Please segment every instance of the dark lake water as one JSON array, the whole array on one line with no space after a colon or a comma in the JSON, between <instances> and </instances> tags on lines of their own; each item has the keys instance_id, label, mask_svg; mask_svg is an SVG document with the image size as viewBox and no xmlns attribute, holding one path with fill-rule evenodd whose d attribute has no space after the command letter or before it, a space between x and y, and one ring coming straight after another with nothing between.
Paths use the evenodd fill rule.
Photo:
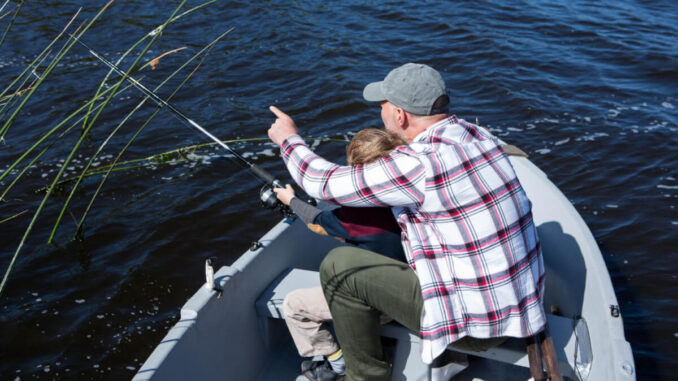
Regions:
<instances>
[{"instance_id":1,"label":"dark lake water","mask_svg":"<svg viewBox=\"0 0 678 381\"><path fill-rule=\"evenodd\" d=\"M153 88L196 52L230 27L236 28L214 47L190 80L176 94L171 103L222 139L263 138L274 118L266 108L273 103L294 117L304 136L342 138L365 127L380 126L379 109L362 101L363 85L382 78L391 68L410 61L427 63L442 72L450 90L455 115L485 125L507 142L520 146L573 203L591 229L602 250L623 314L627 340L632 344L639 380L673 379L678 372L678 96L678 2L618 0L578 2L544 1L276 1L217 1L172 23L144 57L143 63L171 49L187 48L161 59L158 67L134 74ZM257 206L259 183L215 147L203 147L188 155L189 161L117 171L108 178L85 223L83 241L71 241L76 225L102 177L88 177L74 196L52 244L45 243L70 189L68 185L49 199L21 251L0 298L0 379L129 379L177 319L180 307L204 281L204 259L216 255L224 265L232 262L281 217ZM2 173L41 136L92 96L108 70L76 45L30 99L0 143L0 169ZM84 8L79 20L92 16L104 2L26 0L0 50L0 92L39 54L81 4ZM0 203L0 220L21 214L0 225L0 271L5 272L44 194L35 191L51 183L79 136L80 125L57 141ZM87 43L113 60L170 16L178 1L119 0L83 38ZM135 139L120 160L130 160L208 141L163 110ZM66 169L66 177L77 175L115 126L143 97L131 88L111 101ZM109 164L156 108L149 103L136 112L104 148L97 165ZM286 181L290 181L275 148L264 140L234 144L238 151ZM345 143L314 141L314 149L332 160L343 161ZM192 65L157 92L167 98L196 65ZM19 2L1 0L2 16ZM2 193L17 174L16 169L0 183ZM0 34L12 15L0 18ZM129 67L136 54L121 62ZM190 0L183 9L201 4Z\"/></svg>"}]
</instances>

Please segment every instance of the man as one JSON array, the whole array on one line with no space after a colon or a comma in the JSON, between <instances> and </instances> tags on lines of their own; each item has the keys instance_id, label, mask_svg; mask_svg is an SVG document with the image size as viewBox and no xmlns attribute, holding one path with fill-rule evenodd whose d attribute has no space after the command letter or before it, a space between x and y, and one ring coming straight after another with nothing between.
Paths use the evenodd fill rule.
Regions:
<instances>
[{"instance_id":1,"label":"man","mask_svg":"<svg viewBox=\"0 0 678 381\"><path fill-rule=\"evenodd\" d=\"M389 380L390 368L380 344L378 318L381 312L422 335L422 361L431 364L449 345L481 350L496 344L506 337L527 337L539 332L546 322L542 304L544 268L537 232L532 219L531 206L498 139L480 127L448 115L449 100L443 79L438 72L426 65L409 63L393 70L383 80L366 85L363 95L367 101L380 102L382 119L386 129L402 137L410 145L397 148L388 156L370 164L352 167L333 164L314 154L298 135L293 119L271 105L271 110L277 117L268 132L272 141L281 146L283 157L293 178L310 196L347 206L390 206L403 231L402 240L409 267L377 254L368 255L356 248L338 248L328 254L320 268L321 283L334 320L335 331L346 360L347 380Z\"/></svg>"}]
</instances>

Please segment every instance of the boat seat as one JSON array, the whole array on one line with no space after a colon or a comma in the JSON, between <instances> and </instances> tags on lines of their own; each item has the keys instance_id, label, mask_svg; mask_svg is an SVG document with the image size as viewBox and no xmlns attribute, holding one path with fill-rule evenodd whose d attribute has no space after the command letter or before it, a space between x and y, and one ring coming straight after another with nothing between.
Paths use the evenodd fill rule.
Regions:
<instances>
[{"instance_id":1,"label":"boat seat","mask_svg":"<svg viewBox=\"0 0 678 381\"><path fill-rule=\"evenodd\" d=\"M570 377L574 377L574 366L575 350L577 350L577 362L585 365L591 355L587 329L584 320L547 314L547 320L561 374ZM284 270L258 298L255 305L265 339L271 335L271 320L283 319L282 307L285 296L290 292L299 288L310 288L320 285L318 272L307 270L293 268ZM420 346L421 340L418 334L395 322L392 322L381 326L381 336L397 340L393 361L393 380L406 379L428 379L429 370L428 365L423 363L420 356ZM509 338L503 343L484 352L464 351L450 348L450 350L527 368L530 367L525 338ZM283 329L287 329L283 322Z\"/></svg>"},{"instance_id":2,"label":"boat seat","mask_svg":"<svg viewBox=\"0 0 678 381\"><path fill-rule=\"evenodd\" d=\"M301 288L310 288L320 286L319 275L317 271L313 271L295 268L288 268L279 275L260 296L255 303L257 313L259 317L267 317L277 319L283 319L283 301L287 294L294 290Z\"/></svg>"}]
</instances>

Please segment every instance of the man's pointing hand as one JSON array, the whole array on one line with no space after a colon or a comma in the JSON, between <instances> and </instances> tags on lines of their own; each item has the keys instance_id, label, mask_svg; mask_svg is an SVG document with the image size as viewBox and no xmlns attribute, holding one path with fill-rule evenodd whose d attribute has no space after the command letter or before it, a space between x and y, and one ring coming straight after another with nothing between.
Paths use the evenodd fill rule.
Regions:
<instances>
[{"instance_id":1,"label":"man's pointing hand","mask_svg":"<svg viewBox=\"0 0 678 381\"><path fill-rule=\"evenodd\" d=\"M268 136L276 145L280 146L284 140L290 136L298 133L296 126L292 118L274 106L270 106L269 109L277 118L271 126L268 131Z\"/></svg>"}]
</instances>

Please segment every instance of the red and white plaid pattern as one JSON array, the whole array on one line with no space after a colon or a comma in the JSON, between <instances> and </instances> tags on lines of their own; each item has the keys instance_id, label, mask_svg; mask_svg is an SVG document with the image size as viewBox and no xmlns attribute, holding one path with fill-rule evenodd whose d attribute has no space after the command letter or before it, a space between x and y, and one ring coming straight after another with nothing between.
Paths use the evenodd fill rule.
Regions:
<instances>
[{"instance_id":1,"label":"red and white plaid pattern","mask_svg":"<svg viewBox=\"0 0 678 381\"><path fill-rule=\"evenodd\" d=\"M539 332L546 322L542 303L544 272L541 250L531 211L531 206L499 141L485 129L452 116L432 126L415 138L410 145L397 148L391 155L373 163L351 167L333 164L313 153L298 135L290 136L282 145L283 157L295 181L311 196L338 204L352 206L391 206L403 231L402 239L409 264L419 277L424 303L421 326L423 360L429 363L443 351L449 343L468 335L477 338L504 337L527 337Z\"/></svg>"}]
</instances>

